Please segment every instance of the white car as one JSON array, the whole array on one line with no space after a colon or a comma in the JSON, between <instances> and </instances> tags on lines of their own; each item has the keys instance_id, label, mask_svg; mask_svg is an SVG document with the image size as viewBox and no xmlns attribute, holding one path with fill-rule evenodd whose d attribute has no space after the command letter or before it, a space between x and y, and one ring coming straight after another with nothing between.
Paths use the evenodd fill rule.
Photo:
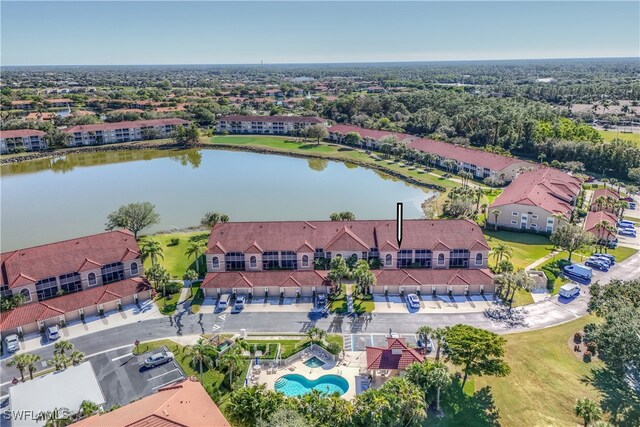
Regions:
<instances>
[{"instance_id":1,"label":"white car","mask_svg":"<svg viewBox=\"0 0 640 427\"><path fill-rule=\"evenodd\" d=\"M247 299L243 296L237 296L234 305L234 310L236 311L240 311L245 308L246 300Z\"/></svg>"},{"instance_id":2,"label":"white car","mask_svg":"<svg viewBox=\"0 0 640 427\"><path fill-rule=\"evenodd\" d=\"M415 308L419 309L420 307L420 301L417 295L415 294L409 294L407 297L407 303L410 308Z\"/></svg>"},{"instance_id":3,"label":"white car","mask_svg":"<svg viewBox=\"0 0 640 427\"><path fill-rule=\"evenodd\" d=\"M56 325L47 328L47 336L50 342L58 339L60 338L59 327Z\"/></svg>"},{"instance_id":4,"label":"white car","mask_svg":"<svg viewBox=\"0 0 640 427\"><path fill-rule=\"evenodd\" d=\"M165 352L160 352L152 355L145 360L144 366L148 368L152 368L161 364L170 362L174 359L174 355L172 352L164 351Z\"/></svg>"},{"instance_id":5,"label":"white car","mask_svg":"<svg viewBox=\"0 0 640 427\"><path fill-rule=\"evenodd\" d=\"M18 336L16 334L12 334L5 337L5 341L6 347L8 352L12 353L15 352L20 349L19 340Z\"/></svg>"}]
</instances>

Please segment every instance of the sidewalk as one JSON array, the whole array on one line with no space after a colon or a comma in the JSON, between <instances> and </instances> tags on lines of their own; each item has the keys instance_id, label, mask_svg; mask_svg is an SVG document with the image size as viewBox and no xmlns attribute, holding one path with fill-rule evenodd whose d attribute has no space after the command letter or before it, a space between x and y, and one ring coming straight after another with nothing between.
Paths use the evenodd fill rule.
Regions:
<instances>
[{"instance_id":1,"label":"sidewalk","mask_svg":"<svg viewBox=\"0 0 640 427\"><path fill-rule=\"evenodd\" d=\"M544 263L555 256L561 252L558 251L553 251L549 254L548 254L525 267L525 270L531 270L540 265Z\"/></svg>"},{"instance_id":2,"label":"sidewalk","mask_svg":"<svg viewBox=\"0 0 640 427\"><path fill-rule=\"evenodd\" d=\"M122 311L112 311L105 313L105 317L95 316L91 316L86 318L84 323L79 320L71 322L59 330L62 339L68 340L92 333L107 330L112 328L145 320L165 317L159 311L153 300L142 301L139 309L136 305L125 306ZM46 346L55 344L56 341L51 342L45 341L40 333L33 333L25 336L19 352L29 352Z\"/></svg>"}]
</instances>

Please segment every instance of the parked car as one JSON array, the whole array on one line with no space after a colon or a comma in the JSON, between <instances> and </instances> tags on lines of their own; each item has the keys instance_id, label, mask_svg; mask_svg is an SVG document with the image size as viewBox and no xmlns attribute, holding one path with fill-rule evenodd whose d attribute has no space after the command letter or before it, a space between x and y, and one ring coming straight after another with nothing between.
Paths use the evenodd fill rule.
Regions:
<instances>
[{"instance_id":1,"label":"parked car","mask_svg":"<svg viewBox=\"0 0 640 427\"><path fill-rule=\"evenodd\" d=\"M8 352L12 353L15 352L20 349L19 341L19 337L15 334L13 334L5 337L5 344Z\"/></svg>"},{"instance_id":2,"label":"parked car","mask_svg":"<svg viewBox=\"0 0 640 427\"><path fill-rule=\"evenodd\" d=\"M617 224L618 227L629 228L635 228L635 223L631 221L625 220L619 220Z\"/></svg>"},{"instance_id":3,"label":"parked car","mask_svg":"<svg viewBox=\"0 0 640 427\"><path fill-rule=\"evenodd\" d=\"M608 242L606 245L607 248L610 249L616 249L618 245L618 241L617 238L609 241Z\"/></svg>"},{"instance_id":4,"label":"parked car","mask_svg":"<svg viewBox=\"0 0 640 427\"><path fill-rule=\"evenodd\" d=\"M635 200L631 197L626 197L619 200L630 202L632 202Z\"/></svg>"},{"instance_id":5,"label":"parked car","mask_svg":"<svg viewBox=\"0 0 640 427\"><path fill-rule=\"evenodd\" d=\"M234 310L239 311L240 311L245 308L246 300L247 299L243 296L237 296L234 305Z\"/></svg>"},{"instance_id":6,"label":"parked car","mask_svg":"<svg viewBox=\"0 0 640 427\"><path fill-rule=\"evenodd\" d=\"M60 338L59 327L56 325L47 328L47 334L48 340L52 341L56 340Z\"/></svg>"},{"instance_id":7,"label":"parked car","mask_svg":"<svg viewBox=\"0 0 640 427\"><path fill-rule=\"evenodd\" d=\"M410 308L420 308L420 301L417 295L415 294L409 294L407 297L407 303Z\"/></svg>"},{"instance_id":8,"label":"parked car","mask_svg":"<svg viewBox=\"0 0 640 427\"><path fill-rule=\"evenodd\" d=\"M590 280L593 275L592 269L587 266L579 264L574 264L565 266L563 270L565 274L570 277L575 277L584 280Z\"/></svg>"},{"instance_id":9,"label":"parked car","mask_svg":"<svg viewBox=\"0 0 640 427\"><path fill-rule=\"evenodd\" d=\"M217 304L216 308L218 312L224 311L228 308L231 295L229 294L222 294Z\"/></svg>"},{"instance_id":10,"label":"parked car","mask_svg":"<svg viewBox=\"0 0 640 427\"><path fill-rule=\"evenodd\" d=\"M326 296L325 294L318 294L316 297L316 306L320 308L324 308L325 307L327 303Z\"/></svg>"},{"instance_id":11,"label":"parked car","mask_svg":"<svg viewBox=\"0 0 640 427\"><path fill-rule=\"evenodd\" d=\"M608 264L600 260L589 258L584 263L586 266L594 268L605 272L609 270L609 268Z\"/></svg>"},{"instance_id":12,"label":"parked car","mask_svg":"<svg viewBox=\"0 0 640 427\"><path fill-rule=\"evenodd\" d=\"M619 228L618 230L618 234L624 236L636 238L636 233L635 229Z\"/></svg>"},{"instance_id":13,"label":"parked car","mask_svg":"<svg viewBox=\"0 0 640 427\"><path fill-rule=\"evenodd\" d=\"M428 354L429 353L432 351L433 351L433 340L432 342L431 338L427 338L425 345L425 350Z\"/></svg>"},{"instance_id":14,"label":"parked car","mask_svg":"<svg viewBox=\"0 0 640 427\"><path fill-rule=\"evenodd\" d=\"M613 262L609 259L605 257L602 257L598 255L594 255L588 258L594 260L596 260L602 262L608 266L609 267L611 267L612 263Z\"/></svg>"},{"instance_id":15,"label":"parked car","mask_svg":"<svg viewBox=\"0 0 640 427\"><path fill-rule=\"evenodd\" d=\"M629 209L634 210L636 209L636 203L634 202L629 202Z\"/></svg>"},{"instance_id":16,"label":"parked car","mask_svg":"<svg viewBox=\"0 0 640 427\"><path fill-rule=\"evenodd\" d=\"M567 298L571 298L580 294L580 287L579 285L574 283L569 283L571 284L566 284L561 287L558 293L561 296Z\"/></svg>"},{"instance_id":17,"label":"parked car","mask_svg":"<svg viewBox=\"0 0 640 427\"><path fill-rule=\"evenodd\" d=\"M633 230L635 230L635 225L624 223L626 224L620 224L618 227L618 229Z\"/></svg>"},{"instance_id":18,"label":"parked car","mask_svg":"<svg viewBox=\"0 0 640 427\"><path fill-rule=\"evenodd\" d=\"M167 351L156 353L152 355L145 359L144 366L148 368L152 368L159 365L170 362L174 359L174 353Z\"/></svg>"},{"instance_id":19,"label":"parked car","mask_svg":"<svg viewBox=\"0 0 640 427\"><path fill-rule=\"evenodd\" d=\"M609 260L611 265L615 264L615 256L614 256L610 254L600 253L595 253L597 254L593 254L592 256L600 258L605 258Z\"/></svg>"}]
</instances>

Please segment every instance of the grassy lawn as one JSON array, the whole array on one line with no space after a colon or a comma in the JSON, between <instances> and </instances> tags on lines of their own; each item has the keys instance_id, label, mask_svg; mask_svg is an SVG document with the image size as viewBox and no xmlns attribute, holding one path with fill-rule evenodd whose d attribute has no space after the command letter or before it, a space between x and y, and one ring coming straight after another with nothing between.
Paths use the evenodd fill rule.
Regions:
<instances>
[{"instance_id":1,"label":"grassy lawn","mask_svg":"<svg viewBox=\"0 0 640 427\"><path fill-rule=\"evenodd\" d=\"M285 359L300 351L309 345L311 341L306 337L294 337L283 339L253 339L249 337L246 342L249 344L251 352L255 348L252 346L262 346L269 345L269 354L264 358L271 359L275 358L278 344L280 345L281 354L281 358ZM342 335L338 334L327 334L324 339L325 345L330 344L336 344L342 349L344 345L344 340Z\"/></svg>"},{"instance_id":2,"label":"grassy lawn","mask_svg":"<svg viewBox=\"0 0 640 427\"><path fill-rule=\"evenodd\" d=\"M200 289L201 281L192 285L192 292L193 297L191 305L191 312L195 314L199 312L201 306L204 300L204 292Z\"/></svg>"},{"instance_id":3,"label":"grassy lawn","mask_svg":"<svg viewBox=\"0 0 640 427\"><path fill-rule=\"evenodd\" d=\"M511 247L513 252L510 260L516 269L524 268L539 259L550 253L552 249L552 245L550 241L546 236L534 234L503 231L499 231L485 230L484 233L488 243L491 248L496 247L499 243L503 243ZM495 259L491 259L490 263L495 263Z\"/></svg>"},{"instance_id":4,"label":"grassy lawn","mask_svg":"<svg viewBox=\"0 0 640 427\"><path fill-rule=\"evenodd\" d=\"M354 309L356 313L370 313L374 311L375 305L373 300L363 300L356 298L354 298Z\"/></svg>"},{"instance_id":5,"label":"grassy lawn","mask_svg":"<svg viewBox=\"0 0 640 427\"><path fill-rule=\"evenodd\" d=\"M637 145L640 145L640 134L636 133L623 133L618 131L612 130L596 130L602 136L605 141L611 141L615 139L619 139L633 142Z\"/></svg>"},{"instance_id":6,"label":"grassy lawn","mask_svg":"<svg viewBox=\"0 0 640 427\"><path fill-rule=\"evenodd\" d=\"M165 346L174 353L176 360L187 376L194 376L199 378L199 368L194 368L191 362L191 358L184 354L185 347L170 340L159 340L140 344L137 352L134 348L134 354L141 354ZM231 391L226 382L224 382L225 375L221 372L215 369L210 369L203 367L203 383L205 388L210 387L216 393L215 400L217 404L223 408ZM232 390L242 387L244 382L244 374L247 371L249 362L244 360L241 374L234 378Z\"/></svg>"},{"instance_id":7,"label":"grassy lawn","mask_svg":"<svg viewBox=\"0 0 640 427\"><path fill-rule=\"evenodd\" d=\"M349 162L356 161L375 166L381 166L426 184L435 184L449 189L459 186L460 184L438 176L434 176L414 168L412 169L404 163L392 162L387 159L375 159L362 151L342 146L322 142L318 145L313 141L303 141L291 138L264 136L255 136L215 136L211 138L211 144L231 144L252 147L266 148L274 152L284 152L295 153L303 155L308 154Z\"/></svg>"},{"instance_id":8,"label":"grassy lawn","mask_svg":"<svg viewBox=\"0 0 640 427\"><path fill-rule=\"evenodd\" d=\"M512 370L511 374L505 378L483 377L475 378L476 391L489 385L501 416L501 426L575 426L579 421L573 414L573 407L577 398L591 397L595 399L599 396L594 388L582 382L583 378L590 374L591 368L598 366L598 362L587 364L578 359L568 346L568 340L587 323L594 322L594 317L583 317L566 324L537 331L505 335L507 341L505 358Z\"/></svg>"},{"instance_id":9,"label":"grassy lawn","mask_svg":"<svg viewBox=\"0 0 640 427\"><path fill-rule=\"evenodd\" d=\"M141 247L146 239L152 239L161 243L163 250L164 259L159 259L160 264L166 268L173 278L182 279L185 272L189 269L195 269L195 259L186 257L185 252L188 246L191 241L201 241L204 246L207 243L209 232L182 232L178 233L157 234L140 238L140 245ZM175 245L170 244L173 238L179 239L179 243ZM145 262L145 268L151 267L151 263L148 258ZM203 260L200 263L201 270L203 270Z\"/></svg>"},{"instance_id":10,"label":"grassy lawn","mask_svg":"<svg viewBox=\"0 0 640 427\"><path fill-rule=\"evenodd\" d=\"M180 292L177 292L168 296L164 302L161 295L156 296L155 301L161 313L165 315L171 315L175 313L180 295Z\"/></svg>"}]
</instances>

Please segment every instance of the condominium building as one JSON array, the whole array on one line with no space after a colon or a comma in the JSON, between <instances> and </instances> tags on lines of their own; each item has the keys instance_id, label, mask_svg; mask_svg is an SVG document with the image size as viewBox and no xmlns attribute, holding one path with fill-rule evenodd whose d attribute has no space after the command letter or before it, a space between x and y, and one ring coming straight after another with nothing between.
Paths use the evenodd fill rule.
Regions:
<instances>
[{"instance_id":1,"label":"condominium building","mask_svg":"<svg viewBox=\"0 0 640 427\"><path fill-rule=\"evenodd\" d=\"M338 143L344 143L344 140L347 134L352 133L358 133L362 139L362 147L378 149L379 147L379 141L385 137L393 137L399 142L406 144L418 139L419 137L407 134L395 132L369 129L351 125L337 124L331 126L328 128L329 134L328 140Z\"/></svg>"},{"instance_id":2,"label":"condominium building","mask_svg":"<svg viewBox=\"0 0 640 427\"><path fill-rule=\"evenodd\" d=\"M74 126L64 130L70 134L69 145L73 146L94 145L127 142L148 139L155 139L171 137L176 128L182 126L186 126L190 123L186 120L174 118L169 118L165 119L143 120L111 123L105 123Z\"/></svg>"},{"instance_id":3,"label":"condominium building","mask_svg":"<svg viewBox=\"0 0 640 427\"><path fill-rule=\"evenodd\" d=\"M539 169L520 174L494 201L489 208L487 221L489 225L497 225L502 228L508 228L526 230L535 232L550 233L559 226L566 223L570 220L579 193L581 189L581 181L575 177L553 168L544 167ZM493 212L498 211L497 219Z\"/></svg>"},{"instance_id":4,"label":"condominium building","mask_svg":"<svg viewBox=\"0 0 640 427\"><path fill-rule=\"evenodd\" d=\"M463 293L473 290L482 291L492 286L492 274L486 270L489 248L479 226L470 220L404 220L404 236L401 247L396 241L396 221L359 220L344 222L318 221L255 222L218 224L212 231L206 255L207 273L202 287L209 296L228 291L253 293L303 295L324 291L331 283L327 281L326 270L331 260L338 257L355 261L363 259L380 268L376 273L380 278L379 285L388 286L387 290L402 291L399 286L406 285L421 290ZM379 274L386 271L398 271L399 276ZM383 287L377 287L371 291L381 291ZM437 290L431 286L443 285Z\"/></svg>"},{"instance_id":5,"label":"condominium building","mask_svg":"<svg viewBox=\"0 0 640 427\"><path fill-rule=\"evenodd\" d=\"M98 234L4 253L0 254L0 296L5 299L20 294L25 302L15 309L1 314L0 331L20 329L24 333L34 330L48 322L58 323L62 318L66 321L79 317L82 312L88 316L101 310L105 311L150 297L150 288L143 276L143 267L140 250L133 234L127 231L112 231Z\"/></svg>"},{"instance_id":6,"label":"condominium building","mask_svg":"<svg viewBox=\"0 0 640 427\"><path fill-rule=\"evenodd\" d=\"M278 134L282 135L289 134L315 124L325 124L327 120L317 117L289 116L254 116L233 115L219 118L216 131L220 133L225 132L235 134Z\"/></svg>"},{"instance_id":7,"label":"condominium building","mask_svg":"<svg viewBox=\"0 0 640 427\"><path fill-rule=\"evenodd\" d=\"M0 153L7 153L19 150L34 151L42 150L48 148L44 137L46 132L32 129L21 129L17 130L12 130L0 131Z\"/></svg>"}]
</instances>

